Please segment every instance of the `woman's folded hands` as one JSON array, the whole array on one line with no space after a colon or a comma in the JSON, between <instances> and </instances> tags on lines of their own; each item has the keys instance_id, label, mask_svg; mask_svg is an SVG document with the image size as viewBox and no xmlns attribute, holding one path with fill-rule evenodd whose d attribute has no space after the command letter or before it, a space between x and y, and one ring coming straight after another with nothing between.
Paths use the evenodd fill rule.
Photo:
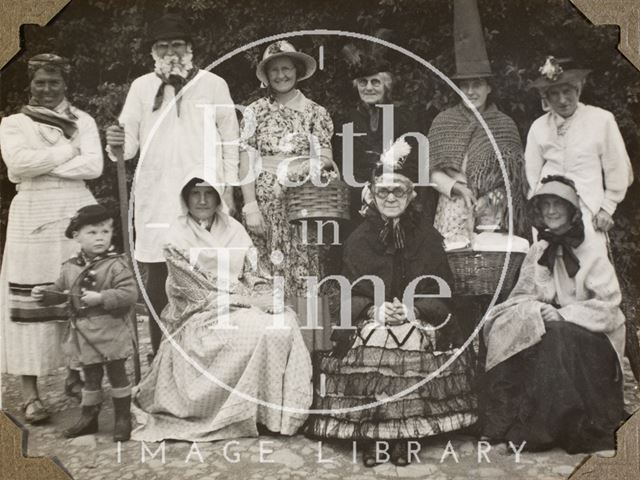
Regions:
<instances>
[{"instance_id":1,"label":"woman's folded hands","mask_svg":"<svg viewBox=\"0 0 640 480\"><path fill-rule=\"evenodd\" d=\"M413 318L409 319L409 312L407 306L402 303L398 298L394 298L392 302L385 301L381 306L371 306L368 312L370 318L374 319L379 323L391 326L401 325L410 321L414 321L417 317L417 311L414 307Z\"/></svg>"}]
</instances>

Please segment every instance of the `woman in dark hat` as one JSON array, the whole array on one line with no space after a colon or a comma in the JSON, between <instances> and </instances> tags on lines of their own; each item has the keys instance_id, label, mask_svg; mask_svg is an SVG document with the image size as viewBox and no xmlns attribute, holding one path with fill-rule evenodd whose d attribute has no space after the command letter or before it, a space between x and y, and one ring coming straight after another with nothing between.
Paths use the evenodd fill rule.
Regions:
<instances>
[{"instance_id":1,"label":"woman in dark hat","mask_svg":"<svg viewBox=\"0 0 640 480\"><path fill-rule=\"evenodd\" d=\"M66 362L60 349L67 317L63 307L41 307L28 294L34 286L49 284L57 279L61 263L71 257L75 249L74 243L63 236L66 225L77 209L96 202L85 184L85 180L100 177L103 166L102 148L95 122L91 116L71 105L67 98L67 84L71 68L67 60L54 54L40 54L29 60L30 96L29 104L18 113L4 118L0 126L0 147L10 180L17 185L17 194L12 201L9 214L0 288L2 357L3 372L22 376L25 419L29 422L44 421L48 416L37 389L37 377L51 373ZM79 375L69 375L66 386L67 393L79 395L81 384Z\"/></svg>"},{"instance_id":2,"label":"woman in dark hat","mask_svg":"<svg viewBox=\"0 0 640 480\"><path fill-rule=\"evenodd\" d=\"M342 154L337 157L341 159L343 172L351 170L356 183L365 183L369 181L381 154L390 144L384 145L383 130L384 118L393 116L393 135L392 142L404 134L419 130L417 118L408 108L398 105L394 100L394 78L391 65L378 44L369 44L361 46L350 44L343 48L342 53L348 65L349 76L352 80L352 84L358 95L357 103L342 120L342 124L353 123L353 158L347 158L341 148L341 140L336 141L336 146ZM350 185L351 196L350 201L351 208L348 232L352 231L364 220L359 211L361 207L363 186ZM414 183L418 181L418 149L412 137L407 138L413 148L410 156L405 163L405 172ZM414 203L421 210L421 197ZM376 35L384 37L388 31L381 31Z\"/></svg>"},{"instance_id":3,"label":"woman in dark hat","mask_svg":"<svg viewBox=\"0 0 640 480\"><path fill-rule=\"evenodd\" d=\"M538 190L528 203L530 218L539 232L539 241L533 244L523 263L518 282L507 300L490 311L483 332L487 349L485 378L483 382L482 406L484 435L494 441L511 441L517 446L526 441L525 450L539 450L560 447L572 453L614 449L614 432L624 418L622 361L625 341L625 319L620 309L621 293L614 269L605 253L594 247L594 239L585 235L579 198L572 181L563 176L549 176L542 180Z\"/></svg>"},{"instance_id":4,"label":"woman in dark hat","mask_svg":"<svg viewBox=\"0 0 640 480\"><path fill-rule=\"evenodd\" d=\"M297 88L299 82L311 77L316 70L315 58L296 50L289 41L281 40L268 46L256 69L256 75L265 87L265 96L250 104L245 110L241 126L245 142L240 151L240 177L245 179L252 166L251 159L259 154L261 161L261 170L254 182L242 184L244 222L258 251L260 264L271 269L270 274L284 277L286 294L290 298L306 294L305 276L323 277L319 247L310 239L306 243L296 226L289 223L284 192L286 181L278 173L284 169L290 174L309 171L312 159L323 167L332 166L331 138L333 134L333 123L326 109L308 98ZM274 258L282 261L271 262Z\"/></svg>"},{"instance_id":5,"label":"woman in dark hat","mask_svg":"<svg viewBox=\"0 0 640 480\"><path fill-rule=\"evenodd\" d=\"M440 194L434 225L445 238L445 243L448 248L468 247L476 225L488 223L482 227L507 230L506 201L511 200L513 211L514 231L516 235L528 236L524 211L526 189L522 143L516 126L511 118L499 111L492 99L493 89L491 82L492 73L485 47L479 13L475 2L466 2L464 9L459 3L454 4L454 25L456 73L452 78L465 96L458 104L440 113L434 120L429 133L431 180ZM503 177L500 162L489 137L475 115L474 109L482 116L498 146L508 178ZM505 183L510 185L511 198L507 199ZM493 219L487 217L486 212L494 212Z\"/></svg>"},{"instance_id":6,"label":"woman in dark hat","mask_svg":"<svg viewBox=\"0 0 640 480\"><path fill-rule=\"evenodd\" d=\"M419 449L418 439L460 429L475 423L476 397L471 391L473 366L468 351L458 352L448 337L455 329L455 319L451 319L449 298L437 298L442 291L440 281L451 286L452 276L442 245L442 238L414 207L416 195L413 182L395 165L389 173L384 167L389 156L385 153L382 161L371 174L371 185L365 188L365 218L345 243L343 274L354 286L351 292L351 323L357 330L335 330L331 340L337 341L333 352L320 358L318 367L325 387L316 392L315 408L330 411L310 418L308 433L316 437L358 441L365 466L373 467L386 457L378 451L387 451L391 462L402 467L411 462L411 450ZM372 276L384 283L384 292L377 292L373 281L359 280L363 276ZM408 144L399 149L400 140L391 149L406 159ZM453 362L431 380L424 380L448 361ZM415 283L415 300L405 297L405 291ZM433 278L419 280L425 275Z\"/></svg>"},{"instance_id":7,"label":"woman in dark hat","mask_svg":"<svg viewBox=\"0 0 640 480\"><path fill-rule=\"evenodd\" d=\"M582 104L579 100L589 70L573 68L550 55L539 70L540 76L530 85L539 91L543 101L543 107L547 112L533 123L528 133L525 157L527 178L532 192L536 190L542 177L561 173L574 181L580 198L583 219L587 236L596 238L602 253L606 254L606 233L613 225L613 215L617 206L624 198L628 187L633 180L633 173L624 142L612 113L597 107Z\"/></svg>"}]
</instances>

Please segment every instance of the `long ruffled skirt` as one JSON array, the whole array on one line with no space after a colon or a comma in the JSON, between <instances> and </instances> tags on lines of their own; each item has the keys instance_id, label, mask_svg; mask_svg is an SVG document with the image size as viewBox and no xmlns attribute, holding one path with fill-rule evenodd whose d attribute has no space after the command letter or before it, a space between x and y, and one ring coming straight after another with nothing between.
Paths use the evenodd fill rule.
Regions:
<instances>
[{"instance_id":1,"label":"long ruffled skirt","mask_svg":"<svg viewBox=\"0 0 640 480\"><path fill-rule=\"evenodd\" d=\"M437 351L435 332L422 330L411 324L380 328L375 322L369 322L360 329L351 349L341 358L332 353L321 356L315 390L315 408L325 410L325 413L312 415L307 433L315 437L358 440L419 438L456 430L472 425L477 419L475 412L477 401L472 391L473 373L473 357L470 352L457 349Z\"/></svg>"}]
</instances>

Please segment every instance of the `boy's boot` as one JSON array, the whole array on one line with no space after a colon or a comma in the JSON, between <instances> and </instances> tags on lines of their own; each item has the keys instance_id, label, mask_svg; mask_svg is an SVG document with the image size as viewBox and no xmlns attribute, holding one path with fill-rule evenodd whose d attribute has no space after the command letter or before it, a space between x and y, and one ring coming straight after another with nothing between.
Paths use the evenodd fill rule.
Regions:
<instances>
[{"instance_id":1,"label":"boy's boot","mask_svg":"<svg viewBox=\"0 0 640 480\"><path fill-rule=\"evenodd\" d=\"M112 388L112 396L114 407L115 421L114 425L113 440L115 442L122 442L130 440L131 428L131 413L130 409L131 401L131 386L126 387L118 388Z\"/></svg>"},{"instance_id":2,"label":"boy's boot","mask_svg":"<svg viewBox=\"0 0 640 480\"><path fill-rule=\"evenodd\" d=\"M102 401L102 390L93 391L89 391L82 389L82 406L80 419L70 428L64 431L63 433L66 438L74 438L79 436L97 433L98 429L98 418Z\"/></svg>"}]
</instances>

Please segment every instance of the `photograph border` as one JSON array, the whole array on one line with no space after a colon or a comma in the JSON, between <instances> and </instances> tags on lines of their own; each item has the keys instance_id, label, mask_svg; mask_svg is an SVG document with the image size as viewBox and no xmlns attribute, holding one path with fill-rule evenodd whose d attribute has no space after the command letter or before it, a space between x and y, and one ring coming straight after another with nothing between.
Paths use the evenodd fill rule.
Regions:
<instances>
[{"instance_id":1,"label":"photograph border","mask_svg":"<svg viewBox=\"0 0 640 480\"><path fill-rule=\"evenodd\" d=\"M55 458L45 457L27 457L27 431L17 420L0 410L0 457L3 473L11 473L16 480L63 480L71 477ZM617 25L620 29L619 51L640 71L640 6L636 0L569 0L593 25ZM570 475L571 479L588 479L596 478L606 480L633 478L640 470L640 411L638 411L616 432L617 442L616 456L609 458L605 458L594 455L589 457ZM20 29L23 24L47 25L71 0L22 0L18 2L4 0L0 5L1 12L0 27L0 70L20 51Z\"/></svg>"}]
</instances>

